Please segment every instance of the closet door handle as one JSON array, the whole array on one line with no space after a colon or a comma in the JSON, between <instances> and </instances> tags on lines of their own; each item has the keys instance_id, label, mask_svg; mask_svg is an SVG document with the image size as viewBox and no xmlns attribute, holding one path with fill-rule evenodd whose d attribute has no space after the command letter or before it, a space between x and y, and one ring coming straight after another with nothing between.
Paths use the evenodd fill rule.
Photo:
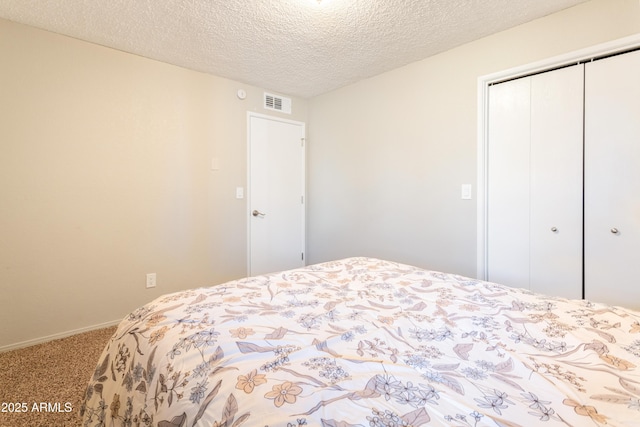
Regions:
<instances>
[{"instance_id":1,"label":"closet door handle","mask_svg":"<svg viewBox=\"0 0 640 427\"><path fill-rule=\"evenodd\" d=\"M617 228L613 228L609 231L611 231L611 233L615 234L619 234L619 230Z\"/></svg>"}]
</instances>

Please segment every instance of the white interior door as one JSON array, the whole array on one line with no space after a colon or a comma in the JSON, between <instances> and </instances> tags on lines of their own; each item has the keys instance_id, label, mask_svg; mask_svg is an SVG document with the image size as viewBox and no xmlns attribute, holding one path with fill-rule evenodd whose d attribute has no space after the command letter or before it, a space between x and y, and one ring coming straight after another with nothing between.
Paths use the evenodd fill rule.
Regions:
<instances>
[{"instance_id":1,"label":"white interior door","mask_svg":"<svg viewBox=\"0 0 640 427\"><path fill-rule=\"evenodd\" d=\"M256 275L304 266L305 230L305 143L305 123L284 120L259 114L249 113L248 117L249 163L249 195L248 199L249 231L248 267L250 275Z\"/></svg>"},{"instance_id":2,"label":"white interior door","mask_svg":"<svg viewBox=\"0 0 640 427\"><path fill-rule=\"evenodd\" d=\"M585 79L585 297L590 300L640 309L640 286L637 279L637 270L640 251L640 50L596 61L586 64Z\"/></svg>"},{"instance_id":3,"label":"white interior door","mask_svg":"<svg viewBox=\"0 0 640 427\"><path fill-rule=\"evenodd\" d=\"M530 97L531 78L522 78L491 86L489 93L489 117L487 191L487 278L491 281L517 287L529 288L529 224L530 202L529 198L530 174L530 120L531 116Z\"/></svg>"},{"instance_id":4,"label":"white interior door","mask_svg":"<svg viewBox=\"0 0 640 427\"><path fill-rule=\"evenodd\" d=\"M531 76L531 164L530 201L531 205L530 230L530 289L535 292L575 299L582 299L582 239L583 183L583 64L560 69Z\"/></svg>"},{"instance_id":5,"label":"white interior door","mask_svg":"<svg viewBox=\"0 0 640 427\"><path fill-rule=\"evenodd\" d=\"M582 139L583 76L582 66L574 66L496 84L489 88L488 154L487 171L487 276L489 280L542 293L580 299L582 295Z\"/></svg>"}]
</instances>

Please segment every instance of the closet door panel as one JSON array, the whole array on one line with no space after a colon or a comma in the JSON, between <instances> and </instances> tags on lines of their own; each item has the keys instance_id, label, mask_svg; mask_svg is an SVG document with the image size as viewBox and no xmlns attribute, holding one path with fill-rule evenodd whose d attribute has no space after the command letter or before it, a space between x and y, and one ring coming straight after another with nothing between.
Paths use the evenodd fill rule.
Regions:
<instances>
[{"instance_id":1,"label":"closet door panel","mask_svg":"<svg viewBox=\"0 0 640 427\"><path fill-rule=\"evenodd\" d=\"M487 199L487 260L488 280L516 287L529 288L529 164L530 126L530 78L520 79L494 85L489 88L489 99Z\"/></svg>"},{"instance_id":2,"label":"closet door panel","mask_svg":"<svg viewBox=\"0 0 640 427\"><path fill-rule=\"evenodd\" d=\"M531 207L530 240L530 289L536 292L576 299L582 298L582 267L583 151L583 64L535 75L531 79L531 145L530 160L531 166L530 199Z\"/></svg>"},{"instance_id":3,"label":"closet door panel","mask_svg":"<svg viewBox=\"0 0 640 427\"><path fill-rule=\"evenodd\" d=\"M585 297L594 301L640 309L640 281L637 276L640 259L640 51L635 51L586 64L585 79Z\"/></svg>"}]
</instances>

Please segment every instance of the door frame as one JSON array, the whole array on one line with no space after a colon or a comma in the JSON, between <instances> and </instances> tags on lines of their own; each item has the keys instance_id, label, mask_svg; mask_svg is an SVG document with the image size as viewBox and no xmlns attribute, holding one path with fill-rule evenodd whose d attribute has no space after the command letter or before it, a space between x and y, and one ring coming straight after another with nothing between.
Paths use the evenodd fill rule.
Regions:
<instances>
[{"instance_id":1,"label":"door frame","mask_svg":"<svg viewBox=\"0 0 640 427\"><path fill-rule=\"evenodd\" d=\"M299 121L248 111L247 114L247 156L246 160L247 168L246 218L247 228L247 247L246 261L247 276L251 276L251 199L252 195L251 182L251 118L257 118L276 121L294 125L301 126L303 135L302 156L302 177L303 183L302 194L303 202L301 203L302 215L302 239L301 246L304 252L304 261L306 266L306 256L307 252L306 243L306 218L307 212L306 207L307 203L306 188L307 184L306 175L306 123Z\"/></svg>"},{"instance_id":2,"label":"door frame","mask_svg":"<svg viewBox=\"0 0 640 427\"><path fill-rule=\"evenodd\" d=\"M476 269L477 279L487 280L487 262L487 232L488 222L487 211L488 207L486 198L488 182L487 178L488 168L488 106L489 86L495 83L555 69L574 64L635 49L640 48L640 33L627 37L603 43L557 56L479 77L477 85L477 194L477 262Z\"/></svg>"}]
</instances>

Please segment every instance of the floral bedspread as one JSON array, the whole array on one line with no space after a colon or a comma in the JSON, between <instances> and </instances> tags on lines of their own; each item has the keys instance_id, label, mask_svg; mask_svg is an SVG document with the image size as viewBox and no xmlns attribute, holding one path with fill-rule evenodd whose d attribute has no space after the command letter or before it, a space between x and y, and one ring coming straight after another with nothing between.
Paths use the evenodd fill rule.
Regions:
<instances>
[{"instance_id":1,"label":"floral bedspread","mask_svg":"<svg viewBox=\"0 0 640 427\"><path fill-rule=\"evenodd\" d=\"M121 323L105 349L90 380L82 410L84 426L313 426L336 427L365 426L520 426L543 425L584 426L640 426L640 313L593 303L545 297L518 289L371 258L351 258L279 273L242 279L221 285L165 295L132 312Z\"/></svg>"}]
</instances>

